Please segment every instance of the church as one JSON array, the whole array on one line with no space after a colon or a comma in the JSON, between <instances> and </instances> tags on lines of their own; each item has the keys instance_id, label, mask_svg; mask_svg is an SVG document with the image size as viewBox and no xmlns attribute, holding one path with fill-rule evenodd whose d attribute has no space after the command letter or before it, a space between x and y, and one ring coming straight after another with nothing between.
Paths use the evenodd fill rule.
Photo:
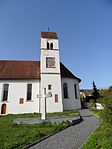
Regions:
<instances>
[{"instance_id":1,"label":"church","mask_svg":"<svg viewBox=\"0 0 112 149\"><path fill-rule=\"evenodd\" d=\"M7 114L15 114L32 113L36 112L37 113L41 113L42 109L42 99L41 97L43 93L43 89L45 89L47 94L48 94L52 95L50 97L46 98L46 111L49 112L62 112L63 110L67 110L80 109L81 107L79 89L79 84L81 81L81 79L77 77L64 66L60 61L60 54L59 41L58 36L56 32L41 32L40 55L40 61L31 61L9 60L0 60L0 115Z\"/></svg>"}]
</instances>

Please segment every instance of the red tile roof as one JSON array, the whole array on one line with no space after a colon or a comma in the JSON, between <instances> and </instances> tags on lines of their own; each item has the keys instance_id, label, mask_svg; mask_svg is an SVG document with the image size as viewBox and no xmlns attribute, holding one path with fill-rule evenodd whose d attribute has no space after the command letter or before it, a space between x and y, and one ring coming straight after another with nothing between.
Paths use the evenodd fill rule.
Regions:
<instances>
[{"instance_id":1,"label":"red tile roof","mask_svg":"<svg viewBox=\"0 0 112 149\"><path fill-rule=\"evenodd\" d=\"M0 79L40 79L40 62L38 61L25 61L9 60L0 60ZM75 76L61 63L60 62L61 76L62 77L69 78L73 78L78 79L79 83L81 80Z\"/></svg>"},{"instance_id":2,"label":"red tile roof","mask_svg":"<svg viewBox=\"0 0 112 149\"><path fill-rule=\"evenodd\" d=\"M44 38L57 39L58 39L57 33L55 32L41 32L41 37Z\"/></svg>"},{"instance_id":3,"label":"red tile roof","mask_svg":"<svg viewBox=\"0 0 112 149\"><path fill-rule=\"evenodd\" d=\"M34 78L39 79L40 77L40 63L36 61L19 61L13 60L15 61L11 60L0 60L0 79L36 79Z\"/></svg>"}]
</instances>

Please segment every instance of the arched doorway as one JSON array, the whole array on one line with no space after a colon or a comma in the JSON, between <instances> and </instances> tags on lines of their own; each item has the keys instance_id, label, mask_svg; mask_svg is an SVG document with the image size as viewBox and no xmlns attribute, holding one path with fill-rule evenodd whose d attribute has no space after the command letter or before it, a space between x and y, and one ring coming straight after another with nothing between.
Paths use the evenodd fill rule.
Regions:
<instances>
[{"instance_id":1,"label":"arched doorway","mask_svg":"<svg viewBox=\"0 0 112 149\"><path fill-rule=\"evenodd\" d=\"M2 104L1 109L1 114L6 114L6 104Z\"/></svg>"}]
</instances>

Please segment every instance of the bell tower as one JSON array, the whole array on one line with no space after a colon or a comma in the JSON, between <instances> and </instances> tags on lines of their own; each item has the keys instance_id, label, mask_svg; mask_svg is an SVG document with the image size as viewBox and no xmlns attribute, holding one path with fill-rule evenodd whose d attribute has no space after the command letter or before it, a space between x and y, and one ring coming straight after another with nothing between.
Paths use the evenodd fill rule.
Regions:
<instances>
[{"instance_id":1,"label":"bell tower","mask_svg":"<svg viewBox=\"0 0 112 149\"><path fill-rule=\"evenodd\" d=\"M47 98L46 105L47 112L62 112L63 110L62 98L61 85L60 67L59 45L58 37L56 32L41 32L41 55L40 62L41 68L40 66L41 80L41 95L44 87L45 89L46 87L46 92L52 94L52 97Z\"/></svg>"}]
</instances>

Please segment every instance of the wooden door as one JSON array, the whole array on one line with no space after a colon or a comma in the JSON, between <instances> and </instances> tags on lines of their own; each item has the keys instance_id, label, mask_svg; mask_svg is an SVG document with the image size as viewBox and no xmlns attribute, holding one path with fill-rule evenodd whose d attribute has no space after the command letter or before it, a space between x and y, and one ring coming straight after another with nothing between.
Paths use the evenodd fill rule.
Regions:
<instances>
[{"instance_id":1,"label":"wooden door","mask_svg":"<svg viewBox=\"0 0 112 149\"><path fill-rule=\"evenodd\" d=\"M6 104L2 104L1 109L1 114L6 114Z\"/></svg>"}]
</instances>

